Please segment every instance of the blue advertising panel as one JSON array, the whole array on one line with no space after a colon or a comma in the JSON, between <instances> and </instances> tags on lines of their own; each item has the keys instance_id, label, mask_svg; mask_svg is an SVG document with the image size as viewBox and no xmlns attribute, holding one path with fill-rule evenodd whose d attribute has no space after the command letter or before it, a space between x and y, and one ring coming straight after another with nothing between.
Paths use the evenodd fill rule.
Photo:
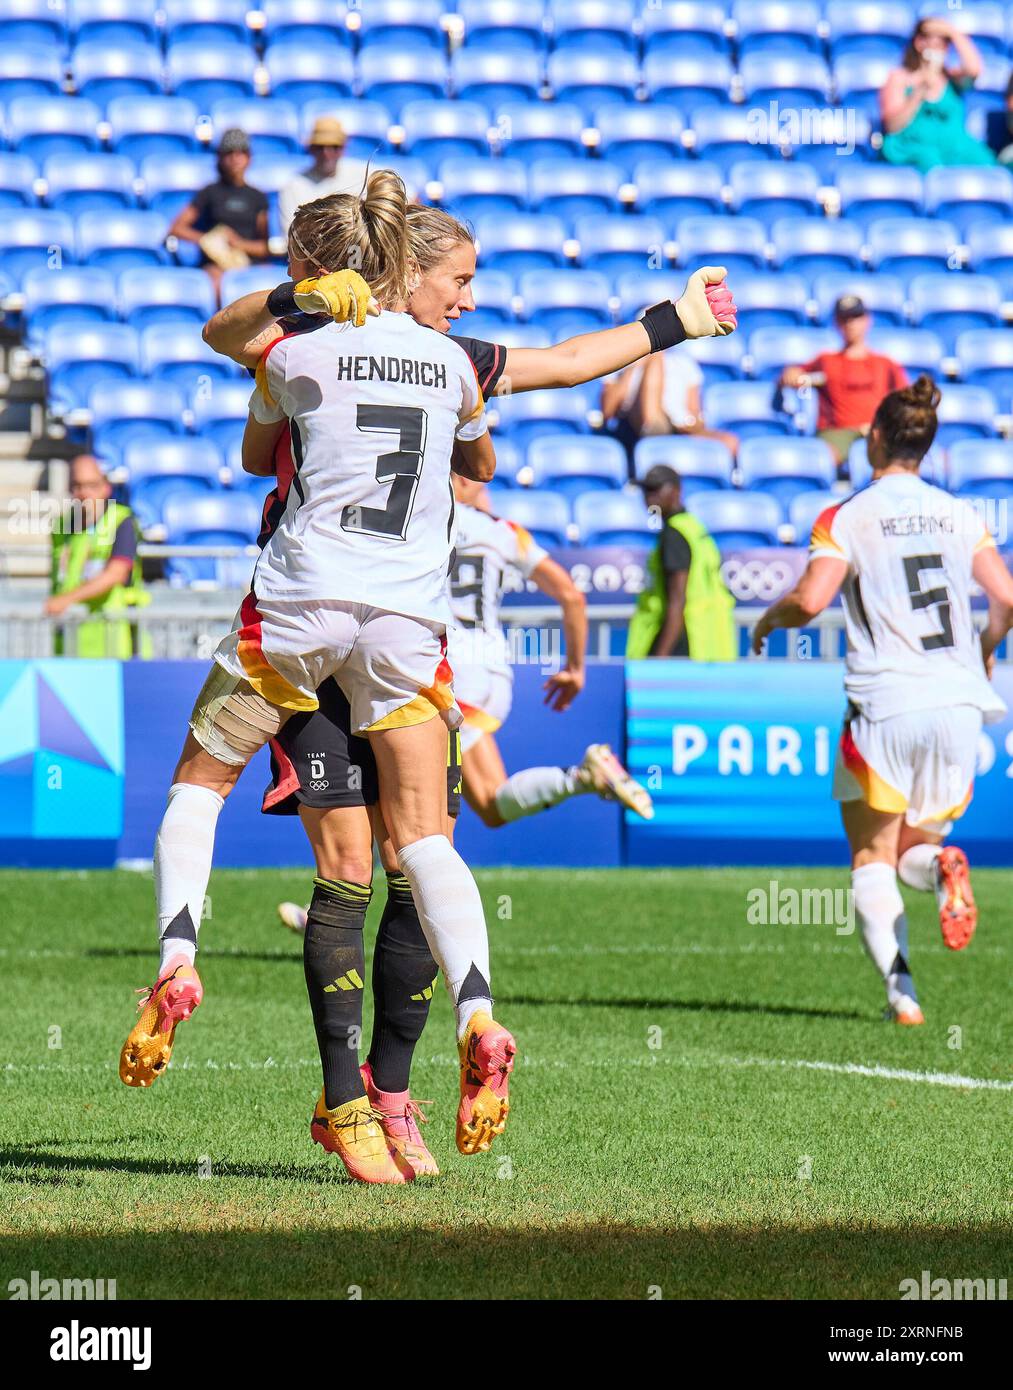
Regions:
<instances>
[{"instance_id":1,"label":"blue advertising panel","mask_svg":"<svg viewBox=\"0 0 1013 1390\"><path fill-rule=\"evenodd\" d=\"M846 863L848 858L837 806L831 798L832 769L845 705L842 665L821 662L777 663L758 661L721 665L672 660L627 663L627 755L631 771L652 790L657 814L651 823L627 816L626 862L633 865L780 864ZM1008 715L1002 722L986 726L980 740L975 795L955 837L977 864L1013 864L1013 838L1009 831L1011 775L1013 771L1013 719ZM994 683L1008 705L1013 705L1013 672L1000 669Z\"/></svg>"}]
</instances>

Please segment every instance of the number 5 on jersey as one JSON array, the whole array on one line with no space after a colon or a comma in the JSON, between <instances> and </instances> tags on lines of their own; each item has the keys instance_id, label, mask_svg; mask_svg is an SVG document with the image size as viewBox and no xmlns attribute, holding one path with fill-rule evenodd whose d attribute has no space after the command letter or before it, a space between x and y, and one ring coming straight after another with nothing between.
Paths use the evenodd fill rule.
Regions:
<instances>
[{"instance_id":1,"label":"number 5 on jersey","mask_svg":"<svg viewBox=\"0 0 1013 1390\"><path fill-rule=\"evenodd\" d=\"M398 435L398 448L377 457L375 474L377 483L391 486L384 509L351 504L342 509L341 526L345 531L370 534L378 537L405 539L424 459L427 418L425 409L414 407L358 404L356 410L356 427L363 432L390 433Z\"/></svg>"}]
</instances>

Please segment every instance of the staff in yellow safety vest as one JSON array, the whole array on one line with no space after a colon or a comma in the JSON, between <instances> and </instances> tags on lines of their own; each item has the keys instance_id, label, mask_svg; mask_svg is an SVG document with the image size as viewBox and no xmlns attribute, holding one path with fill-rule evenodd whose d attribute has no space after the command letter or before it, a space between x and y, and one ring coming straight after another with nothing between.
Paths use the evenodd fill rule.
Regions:
<instances>
[{"instance_id":1,"label":"staff in yellow safety vest","mask_svg":"<svg viewBox=\"0 0 1013 1390\"><path fill-rule=\"evenodd\" d=\"M142 588L135 519L129 507L111 501L112 488L95 457L82 454L71 462L71 503L52 536L51 594L44 611L48 617L59 617L74 604L84 604L95 617L76 624L69 641L58 631L54 639L55 654L67 652L82 657L125 658L150 655L150 639L140 636L137 625L130 616L116 617L151 601Z\"/></svg>"},{"instance_id":2,"label":"staff in yellow safety vest","mask_svg":"<svg viewBox=\"0 0 1013 1390\"><path fill-rule=\"evenodd\" d=\"M738 655L733 615L734 601L721 576L719 550L700 520L682 508L680 475L671 467L658 464L650 469L641 483L648 506L659 509L664 522L660 542L648 558L646 583L629 626L626 655L630 660L651 657L686 657L700 661L731 661Z\"/></svg>"}]
</instances>

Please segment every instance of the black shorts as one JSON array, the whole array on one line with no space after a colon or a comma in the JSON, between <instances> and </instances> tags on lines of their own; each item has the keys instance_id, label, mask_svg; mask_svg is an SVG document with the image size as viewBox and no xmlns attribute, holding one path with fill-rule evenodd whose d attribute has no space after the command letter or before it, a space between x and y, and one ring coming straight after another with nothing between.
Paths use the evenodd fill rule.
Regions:
<instances>
[{"instance_id":1,"label":"black shorts","mask_svg":"<svg viewBox=\"0 0 1013 1390\"><path fill-rule=\"evenodd\" d=\"M376 764L368 739L351 734L349 703L336 682L330 678L316 691L320 707L314 712L291 715L270 745L272 782L263 795L262 811L266 814L296 816L300 804L317 808L373 806L379 800ZM459 733L449 736L447 785L448 813L456 818L461 808L461 758Z\"/></svg>"}]
</instances>

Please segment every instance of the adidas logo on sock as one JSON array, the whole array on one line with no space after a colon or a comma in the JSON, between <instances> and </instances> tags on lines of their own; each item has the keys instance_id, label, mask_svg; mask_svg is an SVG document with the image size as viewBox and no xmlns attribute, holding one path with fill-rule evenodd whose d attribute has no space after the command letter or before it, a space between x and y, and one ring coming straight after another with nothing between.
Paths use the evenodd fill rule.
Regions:
<instances>
[{"instance_id":1,"label":"adidas logo on sock","mask_svg":"<svg viewBox=\"0 0 1013 1390\"><path fill-rule=\"evenodd\" d=\"M339 989L345 991L363 988L363 982L357 971L353 967L345 974L339 977L332 983L324 987L324 992L335 992Z\"/></svg>"}]
</instances>

